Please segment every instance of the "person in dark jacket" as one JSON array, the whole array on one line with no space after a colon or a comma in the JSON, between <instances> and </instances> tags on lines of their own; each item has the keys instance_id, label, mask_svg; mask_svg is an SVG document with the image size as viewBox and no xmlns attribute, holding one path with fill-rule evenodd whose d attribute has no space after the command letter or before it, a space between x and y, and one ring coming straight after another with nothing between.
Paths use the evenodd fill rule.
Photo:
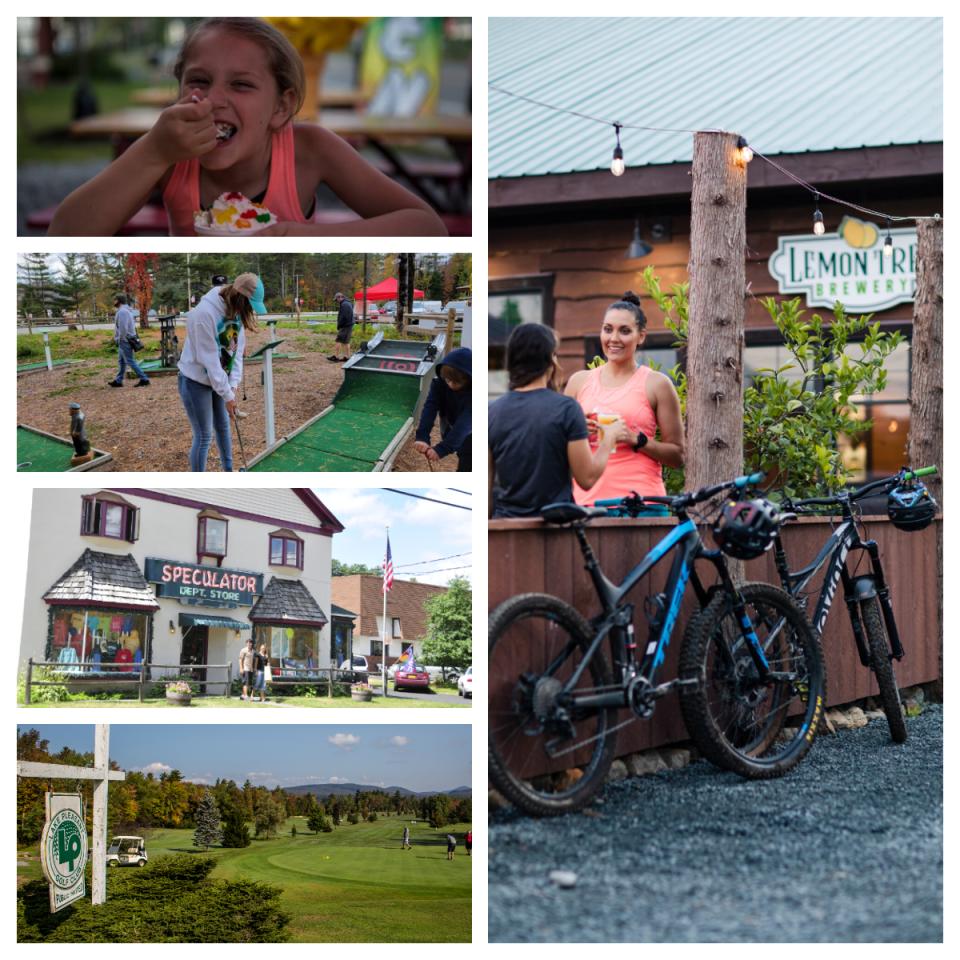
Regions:
<instances>
[{"instance_id":1,"label":"person in dark jacket","mask_svg":"<svg viewBox=\"0 0 960 960\"><path fill-rule=\"evenodd\" d=\"M350 341L354 324L354 315L353 306L343 293L337 292L334 298L338 305L337 331L334 349L334 354L327 357L328 360L336 362L344 362L350 358Z\"/></svg>"},{"instance_id":2,"label":"person in dark jacket","mask_svg":"<svg viewBox=\"0 0 960 960\"><path fill-rule=\"evenodd\" d=\"M458 458L458 472L469 472L472 467L472 424L471 391L472 351L468 348L459 348L452 351L438 364L417 428L414 447L430 461L437 462L445 456L456 453ZM438 415L440 420L441 440L436 446L430 446L430 435Z\"/></svg>"}]
</instances>

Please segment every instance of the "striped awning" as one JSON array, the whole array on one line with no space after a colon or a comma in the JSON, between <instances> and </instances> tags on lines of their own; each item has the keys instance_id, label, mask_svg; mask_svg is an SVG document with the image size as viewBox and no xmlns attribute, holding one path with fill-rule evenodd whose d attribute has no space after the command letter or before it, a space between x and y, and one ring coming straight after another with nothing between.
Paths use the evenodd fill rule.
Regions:
<instances>
[{"instance_id":1,"label":"striped awning","mask_svg":"<svg viewBox=\"0 0 960 960\"><path fill-rule=\"evenodd\" d=\"M184 627L202 626L213 627L219 627L236 630L250 630L252 625L248 622L240 621L229 618L197 614L191 614L179 613L179 626Z\"/></svg>"}]
</instances>

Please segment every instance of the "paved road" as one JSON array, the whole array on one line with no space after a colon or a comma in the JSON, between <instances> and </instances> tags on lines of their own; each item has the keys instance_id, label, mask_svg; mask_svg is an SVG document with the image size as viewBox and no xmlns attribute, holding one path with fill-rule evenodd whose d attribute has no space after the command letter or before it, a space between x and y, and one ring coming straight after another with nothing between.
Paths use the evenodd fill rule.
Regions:
<instances>
[{"instance_id":1,"label":"paved road","mask_svg":"<svg viewBox=\"0 0 960 960\"><path fill-rule=\"evenodd\" d=\"M701 761L685 769L608 785L598 803L586 814L537 821L505 810L491 816L489 847L489 939L493 942L936 942L942 939L942 706L929 704L921 716L908 720L909 739L902 747L890 743L885 721L872 721L868 727L820 738L804 762L785 779L750 783ZM578 879L573 889L554 888L547 876L556 869L575 871Z\"/></svg>"},{"instance_id":2,"label":"paved road","mask_svg":"<svg viewBox=\"0 0 960 960\"><path fill-rule=\"evenodd\" d=\"M430 693L406 690L400 691L398 694L391 689L389 695L389 699L402 699L421 700L436 703L449 703L458 704L462 706L469 706L473 700L458 697L457 694L437 693Z\"/></svg>"}]
</instances>

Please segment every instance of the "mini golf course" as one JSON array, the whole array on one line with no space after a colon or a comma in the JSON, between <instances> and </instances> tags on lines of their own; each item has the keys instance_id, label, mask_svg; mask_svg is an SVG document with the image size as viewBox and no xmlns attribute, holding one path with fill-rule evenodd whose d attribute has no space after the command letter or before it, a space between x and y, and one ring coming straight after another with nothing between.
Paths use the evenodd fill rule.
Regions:
<instances>
[{"instance_id":1,"label":"mini golf course","mask_svg":"<svg viewBox=\"0 0 960 960\"><path fill-rule=\"evenodd\" d=\"M192 829L156 829L144 831L150 861L171 853L186 853L218 859L212 878L262 881L282 888L281 907L291 914L290 940L294 942L471 942L471 859L466 857L462 838L469 825L457 824L435 830L424 822L389 816L372 823L340 824L331 834L309 834L304 817L289 818L274 840L255 840L245 849L214 848L205 854L192 845ZM38 861L18 867L18 878L41 879ZM459 840L454 861L446 861L445 834L452 831ZM412 850L400 850L403 825L410 825ZM130 871L135 868L109 868L107 896L109 901L110 878L115 869ZM290 827L295 825L299 835L290 837Z\"/></svg>"},{"instance_id":2,"label":"mini golf course","mask_svg":"<svg viewBox=\"0 0 960 960\"><path fill-rule=\"evenodd\" d=\"M445 335L438 336L431 342L385 340L381 331L344 364L344 380L330 407L250 461L249 471L377 472L389 470L426 397L436 364L443 351Z\"/></svg>"},{"instance_id":3,"label":"mini golf course","mask_svg":"<svg viewBox=\"0 0 960 960\"><path fill-rule=\"evenodd\" d=\"M91 448L95 458L88 462L77 466L71 466L71 459L74 454L74 447L71 441L56 436L23 424L17 424L17 472L78 472L96 468L112 459L112 454Z\"/></svg>"}]
</instances>

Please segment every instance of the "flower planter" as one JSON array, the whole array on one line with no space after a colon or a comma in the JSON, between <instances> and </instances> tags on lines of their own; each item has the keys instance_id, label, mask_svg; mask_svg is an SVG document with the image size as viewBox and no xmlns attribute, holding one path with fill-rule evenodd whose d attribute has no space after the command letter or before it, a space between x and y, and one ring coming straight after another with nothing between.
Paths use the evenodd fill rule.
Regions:
<instances>
[{"instance_id":1,"label":"flower planter","mask_svg":"<svg viewBox=\"0 0 960 960\"><path fill-rule=\"evenodd\" d=\"M172 704L184 706L189 706L191 702L191 693L181 693L167 690L166 693L166 700Z\"/></svg>"},{"instance_id":2,"label":"flower planter","mask_svg":"<svg viewBox=\"0 0 960 960\"><path fill-rule=\"evenodd\" d=\"M371 702L373 693L372 689L351 689L351 696L354 701L363 702Z\"/></svg>"}]
</instances>

